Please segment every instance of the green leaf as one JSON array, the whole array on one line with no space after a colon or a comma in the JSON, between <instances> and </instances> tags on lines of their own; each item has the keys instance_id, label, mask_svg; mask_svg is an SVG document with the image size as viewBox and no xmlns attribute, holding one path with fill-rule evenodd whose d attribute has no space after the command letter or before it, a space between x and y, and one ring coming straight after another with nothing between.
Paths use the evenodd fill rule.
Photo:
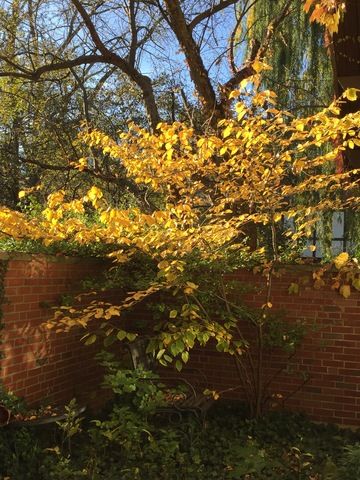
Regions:
<instances>
[{"instance_id":1,"label":"green leaf","mask_svg":"<svg viewBox=\"0 0 360 480\"><path fill-rule=\"evenodd\" d=\"M218 342L216 346L216 350L220 352L223 352L224 350L224 346L225 348L224 342Z\"/></svg>"},{"instance_id":2,"label":"green leaf","mask_svg":"<svg viewBox=\"0 0 360 480\"><path fill-rule=\"evenodd\" d=\"M180 372L182 370L183 366L182 362L179 360L178 359L175 363L175 368Z\"/></svg>"},{"instance_id":3,"label":"green leaf","mask_svg":"<svg viewBox=\"0 0 360 480\"><path fill-rule=\"evenodd\" d=\"M96 334L92 334L84 341L85 345L90 345L96 342L97 338L97 335Z\"/></svg>"},{"instance_id":4,"label":"green leaf","mask_svg":"<svg viewBox=\"0 0 360 480\"><path fill-rule=\"evenodd\" d=\"M182 351L181 357L183 362L186 363L188 362L189 358L189 353L188 351L184 351L183 353Z\"/></svg>"},{"instance_id":5,"label":"green leaf","mask_svg":"<svg viewBox=\"0 0 360 480\"><path fill-rule=\"evenodd\" d=\"M158 360L164 355L165 351L165 349L160 349L162 350L159 350L156 356L157 361Z\"/></svg>"},{"instance_id":6,"label":"green leaf","mask_svg":"<svg viewBox=\"0 0 360 480\"><path fill-rule=\"evenodd\" d=\"M177 310L171 310L169 316L169 318L176 318L178 313Z\"/></svg>"},{"instance_id":7,"label":"green leaf","mask_svg":"<svg viewBox=\"0 0 360 480\"><path fill-rule=\"evenodd\" d=\"M186 332L183 337L184 340L186 345L190 348L193 348L195 339L195 335L191 332Z\"/></svg>"},{"instance_id":8,"label":"green leaf","mask_svg":"<svg viewBox=\"0 0 360 480\"><path fill-rule=\"evenodd\" d=\"M136 339L137 335L136 333L127 333L126 336L127 337L129 341L134 341Z\"/></svg>"},{"instance_id":9,"label":"green leaf","mask_svg":"<svg viewBox=\"0 0 360 480\"><path fill-rule=\"evenodd\" d=\"M122 330L121 330L117 333L116 337L117 335L117 339L121 341L125 339L127 335L127 332L126 332Z\"/></svg>"},{"instance_id":10,"label":"green leaf","mask_svg":"<svg viewBox=\"0 0 360 480\"><path fill-rule=\"evenodd\" d=\"M178 353L178 348L176 342L174 342L170 347L170 351L173 356L176 356Z\"/></svg>"},{"instance_id":11,"label":"green leaf","mask_svg":"<svg viewBox=\"0 0 360 480\"><path fill-rule=\"evenodd\" d=\"M145 351L146 354L152 353L156 350L157 344L154 340L150 340L148 343L148 344Z\"/></svg>"},{"instance_id":12,"label":"green leaf","mask_svg":"<svg viewBox=\"0 0 360 480\"><path fill-rule=\"evenodd\" d=\"M352 285L356 290L360 291L360 278L355 278L354 280L353 278Z\"/></svg>"}]
</instances>

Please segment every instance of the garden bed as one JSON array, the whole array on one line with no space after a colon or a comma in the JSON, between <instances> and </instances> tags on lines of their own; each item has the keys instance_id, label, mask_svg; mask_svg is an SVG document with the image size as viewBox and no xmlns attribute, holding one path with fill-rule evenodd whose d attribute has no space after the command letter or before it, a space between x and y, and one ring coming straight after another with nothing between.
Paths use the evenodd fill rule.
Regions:
<instances>
[{"instance_id":1,"label":"garden bed","mask_svg":"<svg viewBox=\"0 0 360 480\"><path fill-rule=\"evenodd\" d=\"M43 480L57 479L126 480L225 480L229 479L249 480L262 479L283 480L354 480L360 477L360 432L339 428L333 425L315 424L300 415L275 412L255 421L247 419L240 405L218 403L210 413L204 425L200 424L194 415L183 416L179 422L169 423L165 417L156 416L145 418L121 404L113 405L110 413L95 421L90 419L76 420L70 408L64 421L52 427L52 435L47 425L46 435L40 428L5 428L0 430L0 479L8 477L14 480L38 479Z\"/></svg>"}]
</instances>

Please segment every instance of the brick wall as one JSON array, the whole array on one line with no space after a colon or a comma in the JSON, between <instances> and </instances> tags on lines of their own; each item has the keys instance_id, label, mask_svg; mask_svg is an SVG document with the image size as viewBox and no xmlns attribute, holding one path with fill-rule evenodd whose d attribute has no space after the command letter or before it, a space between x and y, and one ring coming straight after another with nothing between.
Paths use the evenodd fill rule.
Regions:
<instances>
[{"instance_id":1,"label":"brick wall","mask_svg":"<svg viewBox=\"0 0 360 480\"><path fill-rule=\"evenodd\" d=\"M96 277L104 267L104 262L94 259L82 259L42 256L17 255L12 257L6 254L0 254L0 259L9 261L4 283L5 289L5 302L2 306L4 328L0 333L3 343L0 347L5 356L0 362L0 378L8 389L25 398L31 404L47 402L60 403L70 400L73 396L88 404L93 402L93 395L97 388L101 379L101 371L93 359L97 345L86 347L78 340L83 332L74 332L59 334L43 330L40 325L52 315L49 305L57 305L64 294L73 294L78 290L77 282L82 279Z\"/></svg>"},{"instance_id":2,"label":"brick wall","mask_svg":"<svg viewBox=\"0 0 360 480\"><path fill-rule=\"evenodd\" d=\"M307 266L289 268L281 277L273 280L272 297L273 311L282 310L281 314L290 322L302 321L308 325L306 338L294 357L289 362L289 372L274 375L287 365L285 353L275 350L268 353L264 360L265 370L263 379L265 384L272 378L276 376L269 389L269 404L281 406L292 410L305 412L315 420L346 425L360 426L360 292L353 292L350 298L345 299L329 287L318 290L313 289L311 280L313 267ZM225 396L233 398L244 398L237 370L232 357L209 349L196 352L189 367L202 370L206 375L208 385L222 391L238 385L236 390L227 392ZM254 287L253 291L239 295L245 304L254 307L260 307L265 301L265 278L246 271L242 271L228 277ZM310 281L300 287L299 295L289 294L290 282L298 282L306 278ZM241 327L245 332L249 330L245 322Z\"/></svg>"},{"instance_id":3,"label":"brick wall","mask_svg":"<svg viewBox=\"0 0 360 480\"><path fill-rule=\"evenodd\" d=\"M10 259L5 280L6 301L3 307L5 328L1 333L4 343L2 347L6 357L1 362L0 376L7 387L32 403L48 401L63 402L75 396L86 403L92 403L92 394L97 391L102 373L92 358L97 346L86 347L79 342L80 333L56 334L44 331L39 327L51 314L46 304L57 303L64 293L76 291L76 283L83 278L97 276L105 265L97 260L70 259L36 256L17 256ZM279 278L274 279L271 299L274 311L281 310L289 322L303 321L309 325L309 332L304 342L290 362L290 371L277 376L269 388L269 404L276 403L292 410L305 411L313 419L347 425L360 425L360 293L354 292L348 300L329 288L315 291L310 282L301 286L298 295L289 295L289 284L303 278L311 279L312 267L304 266L290 269ZM240 380L232 357L208 348L193 353L189 367L190 373L201 371L207 379L201 376L193 377L194 382L222 391L234 387L239 387L224 394L231 398L244 398ZM263 277L246 271L241 271L229 277L252 288L248 292L238 294L243 302L252 307L259 307L264 303L265 281ZM265 358L264 383L287 364L286 357L282 352L274 350ZM246 332L247 326L244 322L242 329Z\"/></svg>"}]
</instances>

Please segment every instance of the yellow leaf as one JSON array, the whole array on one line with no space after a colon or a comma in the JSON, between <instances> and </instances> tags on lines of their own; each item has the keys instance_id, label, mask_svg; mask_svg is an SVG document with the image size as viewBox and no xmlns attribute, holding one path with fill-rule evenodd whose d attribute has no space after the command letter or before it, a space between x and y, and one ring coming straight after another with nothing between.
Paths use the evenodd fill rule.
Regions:
<instances>
[{"instance_id":1,"label":"yellow leaf","mask_svg":"<svg viewBox=\"0 0 360 480\"><path fill-rule=\"evenodd\" d=\"M343 95L343 96L350 101L356 101L357 99L357 93L359 90L354 88L350 88L346 90L345 91Z\"/></svg>"},{"instance_id":2,"label":"yellow leaf","mask_svg":"<svg viewBox=\"0 0 360 480\"><path fill-rule=\"evenodd\" d=\"M240 83L240 87L241 89L245 89L249 82L249 79L243 79Z\"/></svg>"},{"instance_id":3,"label":"yellow leaf","mask_svg":"<svg viewBox=\"0 0 360 480\"><path fill-rule=\"evenodd\" d=\"M221 148L219 153L221 154L219 155L224 155L227 151L227 147L226 146Z\"/></svg>"},{"instance_id":4,"label":"yellow leaf","mask_svg":"<svg viewBox=\"0 0 360 480\"><path fill-rule=\"evenodd\" d=\"M119 309L114 306L112 306L106 311L113 316L119 316L120 314L120 313Z\"/></svg>"},{"instance_id":5,"label":"yellow leaf","mask_svg":"<svg viewBox=\"0 0 360 480\"><path fill-rule=\"evenodd\" d=\"M349 254L345 252L344 252L340 254L334 259L334 262L335 266L338 270L341 269L349 260Z\"/></svg>"},{"instance_id":6,"label":"yellow leaf","mask_svg":"<svg viewBox=\"0 0 360 480\"><path fill-rule=\"evenodd\" d=\"M350 285L342 285L340 288L340 294L345 298L349 298L351 294L351 290Z\"/></svg>"},{"instance_id":7,"label":"yellow leaf","mask_svg":"<svg viewBox=\"0 0 360 480\"><path fill-rule=\"evenodd\" d=\"M144 294L141 292L137 292L133 295L133 299L136 301L137 301L143 298Z\"/></svg>"},{"instance_id":8,"label":"yellow leaf","mask_svg":"<svg viewBox=\"0 0 360 480\"><path fill-rule=\"evenodd\" d=\"M231 91L229 95L229 99L232 99L238 97L240 95L240 91L238 90L233 90L235 91Z\"/></svg>"},{"instance_id":9,"label":"yellow leaf","mask_svg":"<svg viewBox=\"0 0 360 480\"><path fill-rule=\"evenodd\" d=\"M169 318L176 318L178 313L177 310L171 310L169 316Z\"/></svg>"},{"instance_id":10,"label":"yellow leaf","mask_svg":"<svg viewBox=\"0 0 360 480\"><path fill-rule=\"evenodd\" d=\"M26 192L22 190L22 192L21 190L18 194L18 198L20 199L25 197L26 196Z\"/></svg>"},{"instance_id":11,"label":"yellow leaf","mask_svg":"<svg viewBox=\"0 0 360 480\"><path fill-rule=\"evenodd\" d=\"M62 190L59 191L49 195L48 198L48 205L50 209L55 207L62 203L64 200L65 192Z\"/></svg>"},{"instance_id":12,"label":"yellow leaf","mask_svg":"<svg viewBox=\"0 0 360 480\"><path fill-rule=\"evenodd\" d=\"M272 70L272 67L265 63L258 60L255 60L252 64L252 66L256 73L260 73L260 72L268 70Z\"/></svg>"},{"instance_id":13,"label":"yellow leaf","mask_svg":"<svg viewBox=\"0 0 360 480\"><path fill-rule=\"evenodd\" d=\"M325 287L325 281L323 279L319 278L314 282L314 288L317 290L321 289L324 285Z\"/></svg>"},{"instance_id":14,"label":"yellow leaf","mask_svg":"<svg viewBox=\"0 0 360 480\"><path fill-rule=\"evenodd\" d=\"M106 310L104 317L107 320L114 316L120 316L120 312L119 308L115 307L116 306L112 306Z\"/></svg>"},{"instance_id":15,"label":"yellow leaf","mask_svg":"<svg viewBox=\"0 0 360 480\"><path fill-rule=\"evenodd\" d=\"M232 132L233 128L230 124L229 126L227 126L223 132L223 137L226 138L229 136L230 136L231 132Z\"/></svg>"},{"instance_id":16,"label":"yellow leaf","mask_svg":"<svg viewBox=\"0 0 360 480\"><path fill-rule=\"evenodd\" d=\"M88 196L89 200L94 201L94 200L102 198L103 194L102 194L101 190L94 186L87 192L87 198Z\"/></svg>"},{"instance_id":17,"label":"yellow leaf","mask_svg":"<svg viewBox=\"0 0 360 480\"><path fill-rule=\"evenodd\" d=\"M219 393L217 391L213 390L206 389L203 391L203 395L210 396L212 396L214 400L218 400L220 397Z\"/></svg>"},{"instance_id":18,"label":"yellow leaf","mask_svg":"<svg viewBox=\"0 0 360 480\"><path fill-rule=\"evenodd\" d=\"M240 102L235 105L235 109L238 115L237 117L240 122L246 114L247 112L246 106L242 103Z\"/></svg>"},{"instance_id":19,"label":"yellow leaf","mask_svg":"<svg viewBox=\"0 0 360 480\"><path fill-rule=\"evenodd\" d=\"M99 319L103 317L104 315L104 310L101 308L97 308L99 309L96 309L94 317L97 319Z\"/></svg>"},{"instance_id":20,"label":"yellow leaf","mask_svg":"<svg viewBox=\"0 0 360 480\"><path fill-rule=\"evenodd\" d=\"M314 3L314 0L306 0L304 7L303 7L305 12L308 13L312 4Z\"/></svg>"}]
</instances>

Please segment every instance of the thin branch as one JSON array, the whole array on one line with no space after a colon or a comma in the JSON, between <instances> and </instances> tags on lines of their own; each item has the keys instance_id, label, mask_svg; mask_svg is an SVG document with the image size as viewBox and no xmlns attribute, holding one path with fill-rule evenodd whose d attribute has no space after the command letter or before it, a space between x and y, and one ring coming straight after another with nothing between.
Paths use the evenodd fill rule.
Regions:
<instances>
[{"instance_id":1,"label":"thin branch","mask_svg":"<svg viewBox=\"0 0 360 480\"><path fill-rule=\"evenodd\" d=\"M134 82L141 88L143 95L150 123L154 130L160 121L160 116L158 110L154 94L152 83L149 77L140 73L137 69L119 55L109 50L101 39L92 20L82 4L79 0L71 0L83 20L96 47L100 52L105 62L112 64L118 67Z\"/></svg>"},{"instance_id":2,"label":"thin branch","mask_svg":"<svg viewBox=\"0 0 360 480\"><path fill-rule=\"evenodd\" d=\"M235 64L234 54L235 44L236 33L239 27L245 16L250 10L259 0L254 0L250 5L246 5L236 21L236 24L233 30L229 40L229 53L228 51L229 61L230 67L234 75L236 74L237 70L237 68Z\"/></svg>"},{"instance_id":3,"label":"thin branch","mask_svg":"<svg viewBox=\"0 0 360 480\"><path fill-rule=\"evenodd\" d=\"M21 78L28 79L34 81L38 81L44 74L60 70L64 70L73 68L73 67L87 64L106 63L111 63L111 61L107 61L102 55L95 54L91 55L82 55L72 60L66 60L45 65L42 66L32 71L26 70L15 64L13 64L14 68L21 71L0 71L0 77L8 77Z\"/></svg>"},{"instance_id":4,"label":"thin branch","mask_svg":"<svg viewBox=\"0 0 360 480\"><path fill-rule=\"evenodd\" d=\"M217 4L212 5L210 8L204 11L199 14L189 23L188 27L191 32L199 23L217 13L228 7L228 6L236 4L239 0L222 0Z\"/></svg>"}]
</instances>

